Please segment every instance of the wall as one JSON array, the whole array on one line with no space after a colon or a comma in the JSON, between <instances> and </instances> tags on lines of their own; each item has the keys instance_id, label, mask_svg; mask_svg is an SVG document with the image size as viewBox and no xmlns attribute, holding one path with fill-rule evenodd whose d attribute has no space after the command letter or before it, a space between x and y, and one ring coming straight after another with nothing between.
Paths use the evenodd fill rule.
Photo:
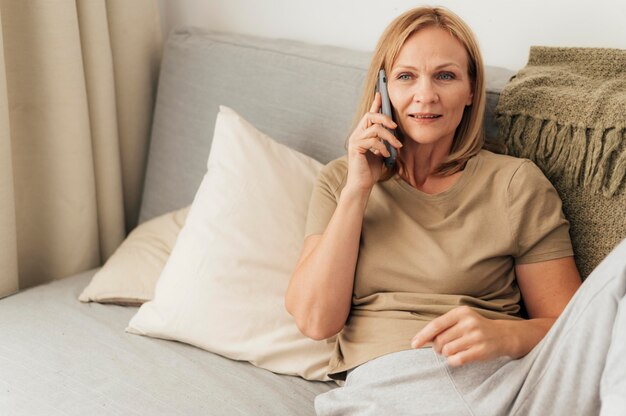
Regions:
<instances>
[{"instance_id":1,"label":"wall","mask_svg":"<svg viewBox=\"0 0 626 416\"><path fill-rule=\"evenodd\" d=\"M161 8L164 33L168 33L171 28L181 24L200 26L213 29L270 37L281 37L321 44L329 44L364 50L373 50L378 37L386 25L401 12L420 4L438 4L449 8L466 20L476 33L486 64L518 69L526 64L529 45L606 47L626 49L626 0L595 0L592 7L590 1L553 0L446 0L433 3L404 0L220 0L158 0Z\"/></svg>"}]
</instances>

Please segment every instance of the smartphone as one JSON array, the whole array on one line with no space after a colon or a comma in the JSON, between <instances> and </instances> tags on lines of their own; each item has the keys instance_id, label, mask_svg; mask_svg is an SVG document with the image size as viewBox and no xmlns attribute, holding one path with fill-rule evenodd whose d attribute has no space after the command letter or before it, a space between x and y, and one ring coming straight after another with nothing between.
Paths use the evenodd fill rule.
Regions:
<instances>
[{"instance_id":1,"label":"smartphone","mask_svg":"<svg viewBox=\"0 0 626 416\"><path fill-rule=\"evenodd\" d=\"M393 120L393 115L387 87L387 77L384 69L381 69L379 72L376 90L380 92L382 101L380 112L381 112L389 117ZM385 140L383 141L391 157L384 157L383 161L387 169L391 169L395 162L397 154L397 149L391 145ZM388 129L395 137L395 129Z\"/></svg>"}]
</instances>

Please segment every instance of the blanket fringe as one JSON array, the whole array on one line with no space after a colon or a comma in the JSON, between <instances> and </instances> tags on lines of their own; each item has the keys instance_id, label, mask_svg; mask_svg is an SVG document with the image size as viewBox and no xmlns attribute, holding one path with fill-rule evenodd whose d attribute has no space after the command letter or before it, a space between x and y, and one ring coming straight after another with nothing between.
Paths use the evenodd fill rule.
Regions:
<instances>
[{"instance_id":1,"label":"blanket fringe","mask_svg":"<svg viewBox=\"0 0 626 416\"><path fill-rule=\"evenodd\" d=\"M521 114L499 114L497 118L500 136L513 155L533 160L550 178L562 178L570 185L584 186L595 193L601 193L607 197L611 197L623 191L626 174L626 128L589 128L567 124L562 124L550 119L543 119Z\"/></svg>"}]
</instances>

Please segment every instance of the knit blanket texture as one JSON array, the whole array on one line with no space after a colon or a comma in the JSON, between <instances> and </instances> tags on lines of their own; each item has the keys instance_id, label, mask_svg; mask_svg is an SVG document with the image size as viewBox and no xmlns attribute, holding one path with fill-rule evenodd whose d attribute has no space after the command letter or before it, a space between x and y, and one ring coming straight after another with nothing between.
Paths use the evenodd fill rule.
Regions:
<instances>
[{"instance_id":1,"label":"knit blanket texture","mask_svg":"<svg viewBox=\"0 0 626 416\"><path fill-rule=\"evenodd\" d=\"M583 186L590 192L610 197L623 192L626 173L626 50L602 48L572 48L533 46L530 50L528 64L513 77L502 92L496 110L496 117L499 127L500 136L514 155L532 159L550 178L563 179L569 184Z\"/></svg>"}]
</instances>

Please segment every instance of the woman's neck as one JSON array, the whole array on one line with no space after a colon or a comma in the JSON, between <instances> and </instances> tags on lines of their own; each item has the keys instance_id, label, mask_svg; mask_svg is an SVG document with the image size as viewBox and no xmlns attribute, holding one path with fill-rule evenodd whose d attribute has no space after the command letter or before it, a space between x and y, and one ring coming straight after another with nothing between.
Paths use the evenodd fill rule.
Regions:
<instances>
[{"instance_id":1,"label":"woman's neck","mask_svg":"<svg viewBox=\"0 0 626 416\"><path fill-rule=\"evenodd\" d=\"M402 155L405 169L399 172L400 177L415 188L422 189L428 180L433 180L440 179L440 175L435 174L435 170L445 159L449 154L451 147L451 143L445 143L441 142L429 144L420 144L410 140L405 140L402 150Z\"/></svg>"}]
</instances>

